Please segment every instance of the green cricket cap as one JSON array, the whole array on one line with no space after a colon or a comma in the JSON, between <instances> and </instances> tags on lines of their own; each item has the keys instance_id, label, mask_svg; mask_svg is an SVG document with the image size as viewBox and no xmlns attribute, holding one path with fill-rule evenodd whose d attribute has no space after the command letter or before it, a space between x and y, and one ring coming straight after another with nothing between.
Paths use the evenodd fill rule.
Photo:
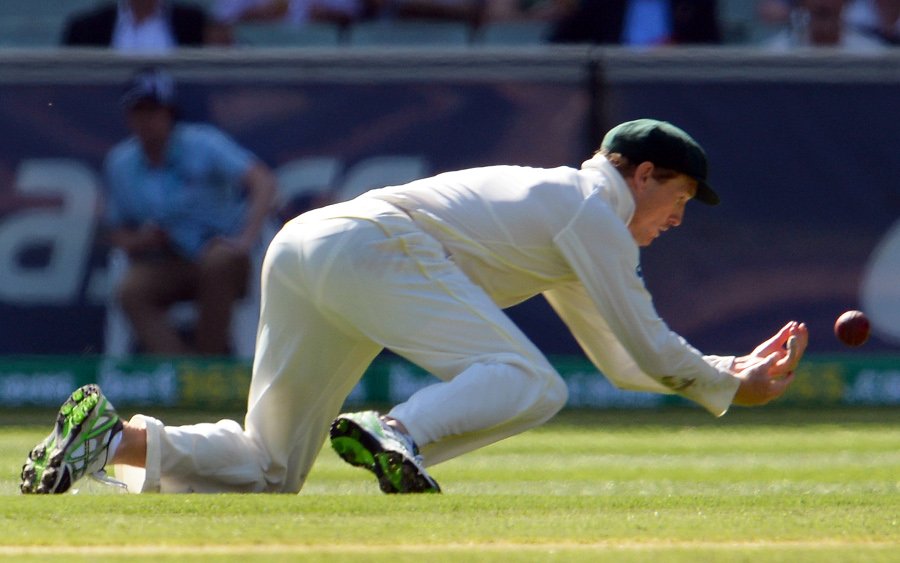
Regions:
<instances>
[{"instance_id":1,"label":"green cricket cap","mask_svg":"<svg viewBox=\"0 0 900 563\"><path fill-rule=\"evenodd\" d=\"M717 205L721 199L707 182L708 168L707 157L702 147L686 132L668 122L651 119L639 119L619 124L608 132L601 143L601 147L612 153L619 153L628 158L632 163L637 164L648 161L657 166L677 171L695 179L698 183L695 199L705 204Z\"/></svg>"}]
</instances>

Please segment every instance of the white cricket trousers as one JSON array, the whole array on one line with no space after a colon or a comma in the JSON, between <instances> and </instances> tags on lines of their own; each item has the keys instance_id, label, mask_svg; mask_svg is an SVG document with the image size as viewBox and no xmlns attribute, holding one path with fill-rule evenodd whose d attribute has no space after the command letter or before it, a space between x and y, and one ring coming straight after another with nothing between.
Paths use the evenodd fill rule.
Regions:
<instances>
[{"instance_id":1,"label":"white cricket trousers","mask_svg":"<svg viewBox=\"0 0 900 563\"><path fill-rule=\"evenodd\" d=\"M549 362L479 286L475 285L452 261L441 244L395 207L381 201L362 198L305 214L287 224L270 244L262 269L261 311L247 412L243 428L235 421L172 427L148 416L136 415L131 421L148 429L147 469L116 467L132 491L189 492L299 492L325 440L330 425L347 396L382 349L386 347L442 380L421 390L389 412L407 427L429 466L521 432L549 420L566 402L567 387Z\"/></svg>"}]
</instances>

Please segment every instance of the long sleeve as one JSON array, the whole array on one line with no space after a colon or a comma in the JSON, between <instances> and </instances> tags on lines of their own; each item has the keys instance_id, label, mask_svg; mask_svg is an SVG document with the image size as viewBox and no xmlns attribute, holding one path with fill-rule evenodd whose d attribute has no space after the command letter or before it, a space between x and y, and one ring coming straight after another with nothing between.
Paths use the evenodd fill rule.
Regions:
<instances>
[{"instance_id":1,"label":"long sleeve","mask_svg":"<svg viewBox=\"0 0 900 563\"><path fill-rule=\"evenodd\" d=\"M661 392L675 392L700 404L718 417L726 412L740 382L724 368L724 362L708 361L681 337L670 330L656 312L649 295L638 273L638 250L626 229L598 196L585 199L584 208L554 240L581 281L557 286L544 292L545 297L567 325L592 362L615 384L624 388Z\"/></svg>"}]
</instances>

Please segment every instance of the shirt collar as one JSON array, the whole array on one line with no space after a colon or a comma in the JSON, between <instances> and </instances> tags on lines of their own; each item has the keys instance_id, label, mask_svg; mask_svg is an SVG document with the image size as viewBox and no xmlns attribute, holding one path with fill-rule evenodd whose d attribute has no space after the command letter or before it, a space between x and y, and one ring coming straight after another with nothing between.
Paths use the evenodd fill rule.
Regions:
<instances>
[{"instance_id":1,"label":"shirt collar","mask_svg":"<svg viewBox=\"0 0 900 563\"><path fill-rule=\"evenodd\" d=\"M607 181L599 183L598 188L617 215L626 225L632 220L636 205L633 194L619 171L601 154L597 154L582 164L581 169L585 171L595 171L600 173Z\"/></svg>"}]
</instances>

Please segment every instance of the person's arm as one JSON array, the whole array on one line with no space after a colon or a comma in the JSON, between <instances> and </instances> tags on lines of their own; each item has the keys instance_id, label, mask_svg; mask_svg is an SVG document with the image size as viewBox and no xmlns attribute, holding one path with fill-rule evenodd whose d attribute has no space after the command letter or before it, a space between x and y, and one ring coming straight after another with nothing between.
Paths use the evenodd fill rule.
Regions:
<instances>
[{"instance_id":1,"label":"person's arm","mask_svg":"<svg viewBox=\"0 0 900 563\"><path fill-rule=\"evenodd\" d=\"M198 130L198 134L203 134L216 164L217 169L235 184L240 184L244 189L248 203L242 224L242 230L230 236L219 238L241 252L249 252L258 241L264 225L272 213L276 192L276 181L274 175L266 165L224 132L212 126L205 126Z\"/></svg>"},{"instance_id":2,"label":"person's arm","mask_svg":"<svg viewBox=\"0 0 900 563\"><path fill-rule=\"evenodd\" d=\"M708 355L701 358L719 375L703 384L684 388L668 387L644 372L611 331L608 325L598 313L583 286L577 282L546 291L545 297L570 330L593 364L612 382L620 388L663 393L678 393L700 404L716 415L724 414L729 404L744 406L762 405L782 395L792 382L793 374L805 350L808 336L805 325L792 322L767 341L762 343L750 354L738 358Z\"/></svg>"},{"instance_id":3,"label":"person's arm","mask_svg":"<svg viewBox=\"0 0 900 563\"><path fill-rule=\"evenodd\" d=\"M619 388L660 393L677 393L699 404L718 417L726 412L739 386L739 380L727 370L718 368L711 362L707 362L701 354L680 338L673 344L643 344L644 348L634 353L627 348L606 319L599 311L593 299L581 283L574 282L543 292L547 301L565 323L587 356L603 375ZM666 355L658 361L648 362L650 355Z\"/></svg>"},{"instance_id":4,"label":"person's arm","mask_svg":"<svg viewBox=\"0 0 900 563\"><path fill-rule=\"evenodd\" d=\"M614 382L625 383L628 388L667 389L699 403L716 415L724 414L736 395L741 405L772 400L768 392L760 396L754 394L762 387L756 374L763 372L767 376L769 366L763 367L764 358L743 361L740 370L736 373L704 358L702 354L673 332L658 315L638 271L638 248L622 222L599 197L593 196L586 200L578 214L555 239L556 244L575 272L583 288L579 293L572 285L546 292L547 299L568 325L590 358ZM738 395L741 385L750 391Z\"/></svg>"},{"instance_id":5,"label":"person's arm","mask_svg":"<svg viewBox=\"0 0 900 563\"><path fill-rule=\"evenodd\" d=\"M243 230L234 238L230 242L242 251L249 253L260 237L263 227L271 215L276 191L276 182L274 176L266 165L260 162L256 162L247 171L241 180L247 191L249 203Z\"/></svg>"},{"instance_id":6,"label":"person's arm","mask_svg":"<svg viewBox=\"0 0 900 563\"><path fill-rule=\"evenodd\" d=\"M127 196L132 196L142 189L139 180L131 173L130 168L124 161L120 148L112 150L104 162L105 189L102 214L105 237L109 244L120 248L130 257L171 252L171 245L168 235L159 225L148 217L139 215L136 210L142 210L140 206L128 200Z\"/></svg>"}]
</instances>

